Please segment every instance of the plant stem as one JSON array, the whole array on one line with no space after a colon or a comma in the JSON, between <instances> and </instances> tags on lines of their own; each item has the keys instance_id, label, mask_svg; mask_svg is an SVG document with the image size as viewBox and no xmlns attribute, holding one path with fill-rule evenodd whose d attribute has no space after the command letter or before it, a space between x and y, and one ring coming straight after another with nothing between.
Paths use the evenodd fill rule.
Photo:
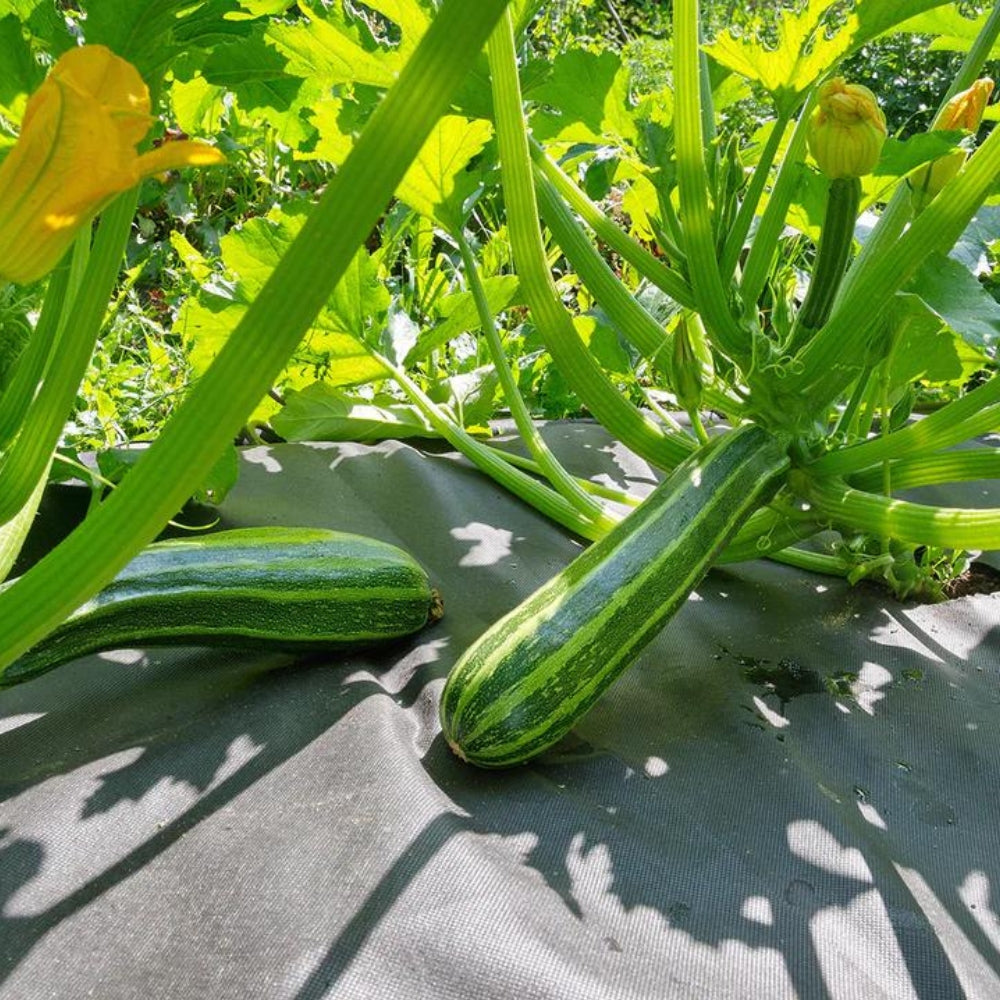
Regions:
<instances>
[{"instance_id":1,"label":"plant stem","mask_svg":"<svg viewBox=\"0 0 1000 1000\"><path fill-rule=\"evenodd\" d=\"M574 477L576 482L581 489L595 496L600 497L628 507L638 507L642 501L640 497L581 477ZM533 459L506 450L495 445L486 445L505 461L517 468L539 475L543 474L542 467Z\"/></svg>"},{"instance_id":2,"label":"plant stem","mask_svg":"<svg viewBox=\"0 0 1000 1000\"><path fill-rule=\"evenodd\" d=\"M602 531L614 526L616 519L609 517L601 505L583 490L552 454L536 427L520 393L504 351L480 276L476 259L463 232L457 231L452 234L459 246L467 279L475 301L482 329L503 393L520 436L550 483L570 504Z\"/></svg>"},{"instance_id":3,"label":"plant stem","mask_svg":"<svg viewBox=\"0 0 1000 1000\"><path fill-rule=\"evenodd\" d=\"M726 240L720 264L720 271L723 279L732 279L767 181L769 173L778 149L787 129L789 117L786 113L781 113L774 122L752 175L732 228Z\"/></svg>"},{"instance_id":4,"label":"plant stem","mask_svg":"<svg viewBox=\"0 0 1000 1000\"><path fill-rule=\"evenodd\" d=\"M683 249L687 258L689 275L699 311L713 346L742 367L749 363L751 355L750 332L740 327L730 310L730 290L724 285L717 258L709 201L709 180L705 164L706 141L702 112L703 105L701 89L698 0L674 0L674 18L675 150L683 234Z\"/></svg>"},{"instance_id":5,"label":"plant stem","mask_svg":"<svg viewBox=\"0 0 1000 1000\"><path fill-rule=\"evenodd\" d=\"M984 384L922 419L892 434L828 453L808 465L811 474L819 476L842 475L859 471L887 459L921 455L946 448L995 429L1000 423L1000 373Z\"/></svg>"},{"instance_id":6,"label":"plant stem","mask_svg":"<svg viewBox=\"0 0 1000 1000\"><path fill-rule=\"evenodd\" d=\"M919 504L854 489L840 479L828 478L817 480L801 472L795 472L790 479L791 488L812 505L816 515L827 518L836 526L843 526L852 531L863 531L875 537L886 537L916 545L927 545L945 548L991 550L1000 548L1000 509L953 508Z\"/></svg>"},{"instance_id":7,"label":"plant stem","mask_svg":"<svg viewBox=\"0 0 1000 1000\"><path fill-rule=\"evenodd\" d=\"M694 295L689 285L679 273L667 267L607 217L544 151L537 141L532 140L532 153L536 166L564 200L595 234L598 240L623 258L642 276L679 304L689 308L695 308Z\"/></svg>"},{"instance_id":8,"label":"plant stem","mask_svg":"<svg viewBox=\"0 0 1000 1000\"><path fill-rule=\"evenodd\" d=\"M71 316L64 321L68 299L64 301L55 335L55 349L51 352L40 388L31 399L16 439L2 462L0 484L0 524L21 510L45 474L94 349L120 267L137 200L137 191L119 196L105 212L100 222L79 293L71 300Z\"/></svg>"},{"instance_id":9,"label":"plant stem","mask_svg":"<svg viewBox=\"0 0 1000 1000\"><path fill-rule=\"evenodd\" d=\"M966 450L942 452L923 456L889 461L893 492L925 486L990 479L1000 479L1000 449L975 448ZM849 485L861 490L872 492L883 486L881 466L876 466L850 476Z\"/></svg>"},{"instance_id":10,"label":"plant stem","mask_svg":"<svg viewBox=\"0 0 1000 1000\"><path fill-rule=\"evenodd\" d=\"M301 230L219 354L118 489L62 543L0 594L0 671L105 584L155 535L190 495L271 384L349 266L448 102L475 62L483 43L506 7L506 0L446 0L327 188Z\"/></svg>"},{"instance_id":11,"label":"plant stem","mask_svg":"<svg viewBox=\"0 0 1000 1000\"><path fill-rule=\"evenodd\" d=\"M600 522L582 513L579 507L548 486L517 468L503 457L498 450L475 439L443 412L404 371L394 366L387 359L379 358L387 370L425 417L435 431L478 468L512 493L547 517L566 527L582 537L592 541L604 536L617 519L605 512Z\"/></svg>"},{"instance_id":12,"label":"plant stem","mask_svg":"<svg viewBox=\"0 0 1000 1000\"><path fill-rule=\"evenodd\" d=\"M765 287L789 209L797 187L806 149L809 119L815 98L811 93L802 109L786 149L768 200L753 238L740 280L740 293L745 309L756 314L756 305Z\"/></svg>"},{"instance_id":13,"label":"plant stem","mask_svg":"<svg viewBox=\"0 0 1000 1000\"><path fill-rule=\"evenodd\" d=\"M674 468L689 452L619 393L579 338L570 315L561 302L548 265L539 224L530 153L526 134L513 33L508 15L491 36L488 47L493 91L494 111L510 240L521 288L535 324L559 370L589 410L611 434L636 453L664 469Z\"/></svg>"}]
</instances>

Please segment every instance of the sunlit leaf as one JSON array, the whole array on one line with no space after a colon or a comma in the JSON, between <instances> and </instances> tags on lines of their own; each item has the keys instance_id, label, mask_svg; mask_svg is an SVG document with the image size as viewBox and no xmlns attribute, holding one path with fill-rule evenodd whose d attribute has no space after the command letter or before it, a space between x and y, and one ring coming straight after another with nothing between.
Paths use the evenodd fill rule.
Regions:
<instances>
[{"instance_id":1,"label":"sunlit leaf","mask_svg":"<svg viewBox=\"0 0 1000 1000\"><path fill-rule=\"evenodd\" d=\"M375 339L381 333L390 297L369 254L361 248L331 296L327 307L321 312L275 383L280 390L299 389L319 379L338 386L362 384L386 377L383 365L373 357L367 338ZM303 225L304 217L274 211L267 217L248 220L243 226L226 234L220 241L223 263L231 285L224 289L214 277L204 281L201 295L185 300L173 328L182 336L194 376L203 373L225 344L237 324ZM175 243L181 249L181 257L193 274L205 276L205 259L185 251L183 244ZM256 420L268 420L277 410L276 402L264 399L251 416Z\"/></svg>"},{"instance_id":2,"label":"sunlit leaf","mask_svg":"<svg viewBox=\"0 0 1000 1000\"><path fill-rule=\"evenodd\" d=\"M904 20L897 24L894 30L900 32L910 32L934 36L930 46L931 50L967 51L976 39L990 13L988 10L976 18L969 18L960 13L954 3L938 5L935 9L924 12ZM995 59L999 46L994 46L992 55Z\"/></svg>"},{"instance_id":3,"label":"sunlit leaf","mask_svg":"<svg viewBox=\"0 0 1000 1000\"><path fill-rule=\"evenodd\" d=\"M380 13L396 25L401 34L398 50L399 55L404 58L414 49L429 25L428 13L417 0L368 0L367 5Z\"/></svg>"},{"instance_id":4,"label":"sunlit leaf","mask_svg":"<svg viewBox=\"0 0 1000 1000\"><path fill-rule=\"evenodd\" d=\"M234 11L227 14L227 18L231 20L242 20L258 18L264 16L281 14L294 4L294 0L239 0L240 11Z\"/></svg>"},{"instance_id":5,"label":"sunlit leaf","mask_svg":"<svg viewBox=\"0 0 1000 1000\"><path fill-rule=\"evenodd\" d=\"M176 54L198 48L208 49L227 40L232 41L245 35L248 27L227 19L227 15L239 9L236 0L103 0L89 5L85 26L87 42L104 44L136 65L145 78L149 78L159 69L167 65Z\"/></svg>"},{"instance_id":6,"label":"sunlit leaf","mask_svg":"<svg viewBox=\"0 0 1000 1000\"><path fill-rule=\"evenodd\" d=\"M934 385L954 384L961 385L986 361L985 355L952 330L932 308L919 296L909 293L898 293L894 301L892 317L897 332L898 340L888 360L889 368L887 374L891 392L918 381Z\"/></svg>"},{"instance_id":7,"label":"sunlit leaf","mask_svg":"<svg viewBox=\"0 0 1000 1000\"><path fill-rule=\"evenodd\" d=\"M359 400L325 383L317 382L289 396L284 407L274 416L272 424L276 432L288 441L369 441L419 436L428 437L435 434L419 412L410 405L392 402L371 402Z\"/></svg>"},{"instance_id":8,"label":"sunlit leaf","mask_svg":"<svg viewBox=\"0 0 1000 1000\"><path fill-rule=\"evenodd\" d=\"M406 358L407 364L411 364L426 357L433 351L466 332L478 331L480 327L477 309L472 292L458 292L439 298L434 309L442 321L422 333L417 342ZM484 279L483 283L490 309L494 316L518 302L519 279L515 276L503 275Z\"/></svg>"},{"instance_id":9,"label":"sunlit leaf","mask_svg":"<svg viewBox=\"0 0 1000 1000\"><path fill-rule=\"evenodd\" d=\"M323 89L340 84L359 83L385 88L391 86L396 76L388 55L367 52L329 22L315 18L307 22L293 24L273 23L267 28L266 37L286 60L286 73L310 80Z\"/></svg>"},{"instance_id":10,"label":"sunlit leaf","mask_svg":"<svg viewBox=\"0 0 1000 1000\"><path fill-rule=\"evenodd\" d=\"M174 120L179 128L186 133L195 134L213 131L222 110L222 98L225 93L223 88L210 83L200 75L188 81L174 81L170 88L169 95Z\"/></svg>"},{"instance_id":11,"label":"sunlit leaf","mask_svg":"<svg viewBox=\"0 0 1000 1000\"><path fill-rule=\"evenodd\" d=\"M28 94L34 91L44 78L45 70L35 59L28 42L24 37L20 20L12 14L0 19L0 64L3 68L0 78L0 112L9 119L16 121L21 118Z\"/></svg>"},{"instance_id":12,"label":"sunlit leaf","mask_svg":"<svg viewBox=\"0 0 1000 1000\"><path fill-rule=\"evenodd\" d=\"M906 290L915 294L946 324L969 343L982 348L995 346L1000 338L1000 305L960 261L936 253L925 260Z\"/></svg>"},{"instance_id":13,"label":"sunlit leaf","mask_svg":"<svg viewBox=\"0 0 1000 1000\"><path fill-rule=\"evenodd\" d=\"M449 230L461 227L463 220L462 203L474 189L478 179L465 171L469 162L480 153L492 135L492 125L484 120L471 120L457 116L446 116L441 119L408 171L396 194L417 212L428 217L439 219Z\"/></svg>"},{"instance_id":14,"label":"sunlit leaf","mask_svg":"<svg viewBox=\"0 0 1000 1000\"><path fill-rule=\"evenodd\" d=\"M752 31L739 37L725 30L705 49L716 61L743 76L759 83L771 94L779 111L792 112L803 92L851 49L858 26L858 19L855 13L848 14L835 33L828 35L825 19L833 5L830 0L809 0L808 5L799 12L785 11L777 20L775 45L765 47Z\"/></svg>"},{"instance_id":15,"label":"sunlit leaf","mask_svg":"<svg viewBox=\"0 0 1000 1000\"><path fill-rule=\"evenodd\" d=\"M880 158L873 172L880 176L903 177L922 164L929 162L952 151L962 143L965 133L961 132L937 130L915 134L903 141L889 138L885 141Z\"/></svg>"},{"instance_id":16,"label":"sunlit leaf","mask_svg":"<svg viewBox=\"0 0 1000 1000\"><path fill-rule=\"evenodd\" d=\"M628 80L629 71L613 51L604 51L599 54L582 49L575 49L555 57L551 65L551 70L541 83L525 86L525 96L544 107L532 115L532 129L539 139L563 142L600 142L604 140L636 140L636 128L629 104Z\"/></svg>"}]
</instances>

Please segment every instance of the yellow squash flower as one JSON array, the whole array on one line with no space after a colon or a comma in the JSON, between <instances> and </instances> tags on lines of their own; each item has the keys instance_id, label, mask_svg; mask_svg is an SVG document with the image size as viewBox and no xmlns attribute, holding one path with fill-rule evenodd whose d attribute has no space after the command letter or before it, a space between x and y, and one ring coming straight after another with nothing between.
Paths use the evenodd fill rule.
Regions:
<instances>
[{"instance_id":1,"label":"yellow squash flower","mask_svg":"<svg viewBox=\"0 0 1000 1000\"><path fill-rule=\"evenodd\" d=\"M994 88L994 81L987 77L975 81L971 87L952 98L944 107L932 126L932 130L961 130L975 132L980 124L987 104ZM910 177L911 194L914 210L920 212L959 171L964 164L968 154L964 149L957 149L919 168Z\"/></svg>"},{"instance_id":2,"label":"yellow squash flower","mask_svg":"<svg viewBox=\"0 0 1000 1000\"><path fill-rule=\"evenodd\" d=\"M71 49L56 62L43 84L28 101L18 141L0 165L0 278L25 284L46 275L60 260L78 231L118 194L135 186L145 177L183 166L205 166L225 162L221 153L213 147L196 141L169 142L141 155L136 149L152 124L149 93L136 68L103 46L91 45Z\"/></svg>"},{"instance_id":3,"label":"yellow squash flower","mask_svg":"<svg viewBox=\"0 0 1000 1000\"><path fill-rule=\"evenodd\" d=\"M808 139L810 149L821 171L830 179L862 177L871 172L878 161L887 133L885 118L873 93L862 85L846 83L843 78L837 77L826 82L820 87L817 106L811 117Z\"/></svg>"}]
</instances>

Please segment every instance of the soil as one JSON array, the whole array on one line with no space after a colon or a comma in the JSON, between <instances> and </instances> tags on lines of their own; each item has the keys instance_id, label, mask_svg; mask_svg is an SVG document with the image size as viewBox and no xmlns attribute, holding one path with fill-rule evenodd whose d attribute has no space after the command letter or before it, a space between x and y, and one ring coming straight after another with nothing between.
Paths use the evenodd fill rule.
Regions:
<instances>
[{"instance_id":1,"label":"soil","mask_svg":"<svg viewBox=\"0 0 1000 1000\"><path fill-rule=\"evenodd\" d=\"M1000 571L985 563L976 561L970 564L969 568L961 575L946 585L945 590L948 598L955 598L977 594L988 594L1000 592Z\"/></svg>"}]
</instances>

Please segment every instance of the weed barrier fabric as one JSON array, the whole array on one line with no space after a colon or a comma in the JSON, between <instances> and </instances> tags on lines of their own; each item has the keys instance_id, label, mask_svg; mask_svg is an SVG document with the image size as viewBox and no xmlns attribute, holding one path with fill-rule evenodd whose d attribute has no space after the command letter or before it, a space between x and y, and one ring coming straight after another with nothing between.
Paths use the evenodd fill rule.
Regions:
<instances>
[{"instance_id":1,"label":"weed barrier fabric","mask_svg":"<svg viewBox=\"0 0 1000 1000\"><path fill-rule=\"evenodd\" d=\"M621 998L996 998L1000 991L1000 595L978 594L936 606L899 603L875 591L763 561L714 571L659 638L568 739L535 764L507 772L476 772L449 754L437 724L437 699L450 664L477 635L573 557L581 545L449 453L390 443L260 446L243 452L241 481L222 507L222 526L301 523L358 531L401 545L420 558L444 596L447 617L422 635L378 652L339 659L191 649L121 651L76 662L0 695L0 998L26 1000L46 997L409 1000L605 1000ZM651 487L650 470L587 424L547 427L548 438L575 470L640 491ZM953 503L1000 504L1000 482L987 497L980 485L937 495ZM51 530L66 516L48 504Z\"/></svg>"}]
</instances>

